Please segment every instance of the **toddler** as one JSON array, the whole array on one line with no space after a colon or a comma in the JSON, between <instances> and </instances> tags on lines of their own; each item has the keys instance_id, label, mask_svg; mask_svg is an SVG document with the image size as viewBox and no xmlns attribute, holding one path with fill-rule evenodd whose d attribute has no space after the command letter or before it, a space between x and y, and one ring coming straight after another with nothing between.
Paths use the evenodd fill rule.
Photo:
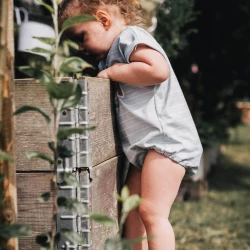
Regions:
<instances>
[{"instance_id":1,"label":"toddler","mask_svg":"<svg viewBox=\"0 0 250 250\"><path fill-rule=\"evenodd\" d=\"M131 239L148 235L153 236L148 242L144 241L133 246L133 250L162 250L175 250L175 239L172 227L168 219L171 207L175 199L183 177L189 177L197 172L202 152L202 147L192 118L179 84L167 56L159 44L149 33L139 26L141 22L140 11L141 7L137 0L63 0L59 7L59 16L61 22L72 16L80 14L90 14L96 17L97 21L91 21L78 24L69 29L67 33L73 40L79 44L79 48L84 56L90 56L100 61L99 66L100 71L97 77L110 79L118 84L118 90L116 96L118 122L123 150L130 163L126 184L128 185L131 194L137 194L143 199L138 209L131 212L126 220L124 232L127 239Z\"/></svg>"}]
</instances>

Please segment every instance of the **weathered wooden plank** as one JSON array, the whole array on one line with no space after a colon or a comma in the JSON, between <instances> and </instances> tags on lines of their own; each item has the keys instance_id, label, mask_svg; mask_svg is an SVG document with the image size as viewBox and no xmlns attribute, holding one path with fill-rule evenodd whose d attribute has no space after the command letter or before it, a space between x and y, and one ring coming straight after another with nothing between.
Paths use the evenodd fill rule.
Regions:
<instances>
[{"instance_id":1,"label":"weathered wooden plank","mask_svg":"<svg viewBox=\"0 0 250 250\"><path fill-rule=\"evenodd\" d=\"M92 160L93 166L97 165L113 157L122 152L120 145L116 122L114 102L114 92L112 84L109 80L107 80L96 78L89 78L88 76L87 80L89 84L90 104L90 119L91 125L95 125L96 129L90 133L91 145L92 150L91 152L92 156Z\"/></svg>"},{"instance_id":2,"label":"weathered wooden plank","mask_svg":"<svg viewBox=\"0 0 250 250\"><path fill-rule=\"evenodd\" d=\"M42 233L50 230L52 211L52 202L45 203L41 203L37 200L41 193L51 191L51 183L50 181L52 174L38 173L33 174L29 173L18 173L17 176L18 202L18 222L31 225L32 230L36 234ZM117 170L122 165L122 157L115 157L95 167L93 171L92 194L92 202L91 206L93 212L106 214L111 216L117 220L118 215L117 202L114 197L114 194L118 192L119 187L118 180L120 180L120 174ZM107 237L114 235L118 229L118 225L113 228L108 228L92 222L92 237L94 250L100 250L102 247ZM19 244L20 250L38 250L39 246L35 242L34 237L29 237L19 240Z\"/></svg>"},{"instance_id":3,"label":"weathered wooden plank","mask_svg":"<svg viewBox=\"0 0 250 250\"><path fill-rule=\"evenodd\" d=\"M90 132L92 151L92 160L93 166L97 165L104 161L113 157L121 152L118 141L118 135L116 127L115 115L113 101L113 94L109 80L94 78L86 78L89 83L90 101L90 113L91 125L96 125L96 130ZM27 160L25 155L25 151L31 151L38 150L50 154L47 143L50 139L49 128L43 117L35 112L29 112L16 116L15 125L16 128L15 133L17 168L18 171L47 171L51 169L49 164L39 159L35 159L31 161ZM41 107L50 114L51 108L43 85L37 83L32 79L15 80L15 104L17 108L23 105L36 105Z\"/></svg>"},{"instance_id":4,"label":"weathered wooden plank","mask_svg":"<svg viewBox=\"0 0 250 250\"><path fill-rule=\"evenodd\" d=\"M51 180L52 174L46 173L34 173L36 174L28 173L17 173L17 183L18 211L18 222L30 225L32 230L34 234L38 234L50 231L51 226L52 212L52 199L48 202L43 203L39 202L38 198L42 193L52 191L51 184ZM40 246L35 243L35 237L27 237L19 240L19 250L40 250Z\"/></svg>"},{"instance_id":5,"label":"weathered wooden plank","mask_svg":"<svg viewBox=\"0 0 250 250\"><path fill-rule=\"evenodd\" d=\"M25 151L41 151L48 154L52 154L48 147L47 142L51 140L50 137L48 125L42 116L35 112L27 112L22 114L15 117L15 141L16 145L15 156L17 160L17 171L32 171L51 170L50 164L46 162L39 159L35 159L30 161L25 157ZM51 109L49 101L43 85L37 83L32 79L25 79L21 80L15 80L15 107L16 109L24 105L33 105L42 107L46 112L50 113Z\"/></svg>"},{"instance_id":6,"label":"weathered wooden plank","mask_svg":"<svg viewBox=\"0 0 250 250\"><path fill-rule=\"evenodd\" d=\"M44 232L49 231L51 226L52 206L51 201L47 203L41 203L37 200L41 193L51 191L51 183L50 181L52 174L46 173L18 173L17 176L18 204L18 222L30 225L34 233L37 234ZM117 220L118 215L117 202L114 197L114 194L118 192L120 176L121 172L116 170L121 166L123 157L115 157L97 166L93 170L92 195L92 202L91 206L93 212L106 214L111 216ZM114 235L118 229L118 225L113 228L104 227L96 223L92 223L92 230L93 250L99 250L101 249L107 237ZM34 237L28 237L19 240L19 246L20 250L38 250L39 246L35 242Z\"/></svg>"},{"instance_id":7,"label":"weathered wooden plank","mask_svg":"<svg viewBox=\"0 0 250 250\"><path fill-rule=\"evenodd\" d=\"M99 250L103 249L104 243L107 238L115 235L118 230L118 204L114 196L120 189L119 185L120 181L120 171L116 171L122 166L122 162L123 158L121 157L115 157L95 167L93 171L92 194L92 211L95 213L99 213L108 215L112 217L116 220L116 226L112 228L103 226L99 224L92 222L92 232L93 250Z\"/></svg>"}]
</instances>

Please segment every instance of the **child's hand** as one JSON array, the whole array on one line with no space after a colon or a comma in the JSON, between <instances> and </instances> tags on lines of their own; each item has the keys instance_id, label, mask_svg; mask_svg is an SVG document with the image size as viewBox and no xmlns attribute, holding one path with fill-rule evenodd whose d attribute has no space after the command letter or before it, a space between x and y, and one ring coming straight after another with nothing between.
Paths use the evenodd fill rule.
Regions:
<instances>
[{"instance_id":1,"label":"child's hand","mask_svg":"<svg viewBox=\"0 0 250 250\"><path fill-rule=\"evenodd\" d=\"M108 79L109 77L107 71L108 70L104 70L100 72L99 73L97 76L99 78L103 78Z\"/></svg>"}]
</instances>

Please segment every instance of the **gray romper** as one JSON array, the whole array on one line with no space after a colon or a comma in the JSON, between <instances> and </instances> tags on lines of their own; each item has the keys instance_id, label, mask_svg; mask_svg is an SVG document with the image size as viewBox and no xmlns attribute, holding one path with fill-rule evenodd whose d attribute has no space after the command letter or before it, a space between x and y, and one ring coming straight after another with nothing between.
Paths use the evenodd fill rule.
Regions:
<instances>
[{"instance_id":1,"label":"gray romper","mask_svg":"<svg viewBox=\"0 0 250 250\"><path fill-rule=\"evenodd\" d=\"M98 69L103 70L117 63L130 63L129 59L131 54L138 44L144 44L160 52L166 59L169 65L170 73L168 79L160 84L149 86L137 86L121 82L119 83L121 92L116 95L116 101L118 105L117 114L123 150L128 159L132 164L141 169L148 150L152 149L168 157L183 166L186 170L185 178L189 177L197 172L200 162L202 151L201 143L194 123L188 107L177 79L166 54L158 43L148 32L141 28L134 26L127 26L120 34L114 42L105 60L101 61Z\"/></svg>"}]
</instances>

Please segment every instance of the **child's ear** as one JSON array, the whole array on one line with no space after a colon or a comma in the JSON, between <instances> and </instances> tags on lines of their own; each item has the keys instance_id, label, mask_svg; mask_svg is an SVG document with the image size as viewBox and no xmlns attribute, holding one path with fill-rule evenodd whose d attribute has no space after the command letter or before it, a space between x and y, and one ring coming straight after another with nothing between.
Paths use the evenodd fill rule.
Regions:
<instances>
[{"instance_id":1,"label":"child's ear","mask_svg":"<svg viewBox=\"0 0 250 250\"><path fill-rule=\"evenodd\" d=\"M106 30L108 30L110 28L111 24L111 18L109 14L105 11L101 10L99 10L96 12L96 16L97 18L101 23Z\"/></svg>"}]
</instances>

